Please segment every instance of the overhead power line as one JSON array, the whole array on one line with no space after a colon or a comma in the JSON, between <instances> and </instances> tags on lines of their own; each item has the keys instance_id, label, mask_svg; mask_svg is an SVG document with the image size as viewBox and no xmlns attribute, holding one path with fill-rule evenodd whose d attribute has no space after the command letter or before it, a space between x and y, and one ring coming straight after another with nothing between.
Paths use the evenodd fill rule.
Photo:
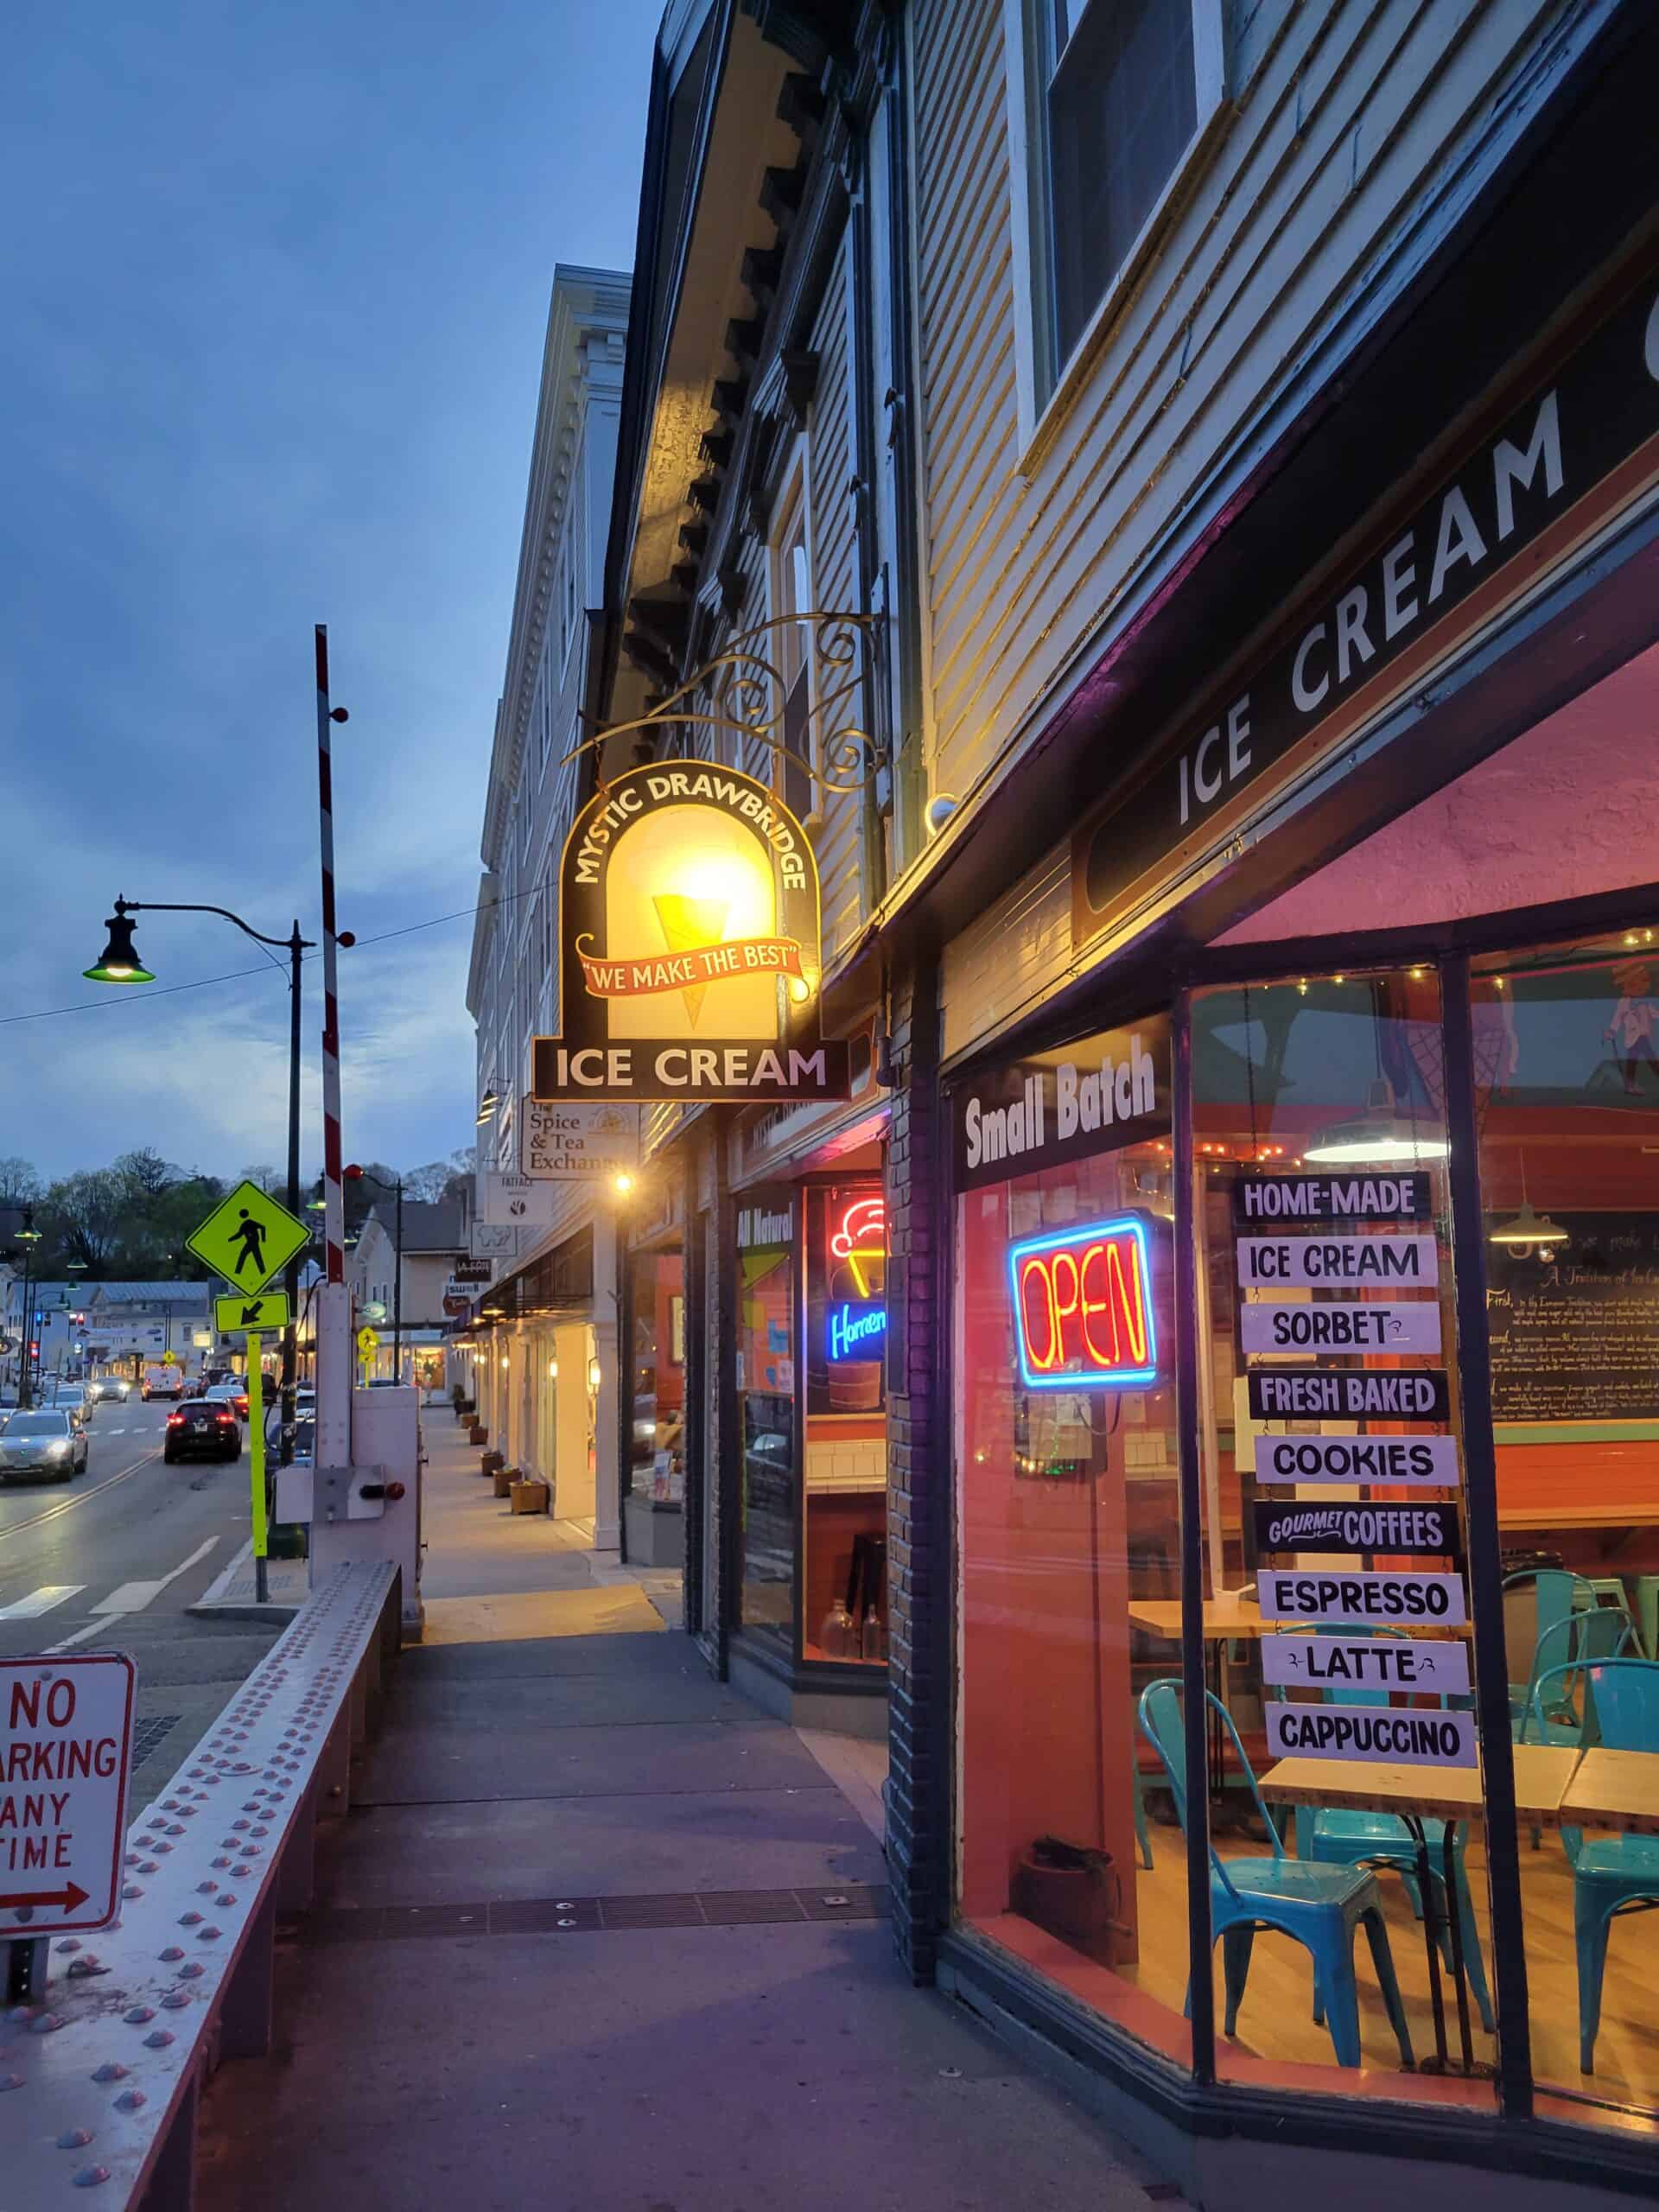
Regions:
<instances>
[{"instance_id":1,"label":"overhead power line","mask_svg":"<svg viewBox=\"0 0 1659 2212\"><path fill-rule=\"evenodd\" d=\"M99 997L64 1006L0 1016L0 1027L124 1005L212 987L267 972L256 965L176 985L146 987L133 990L105 993ZM360 950L461 918L470 918L489 907L502 906L534 894L542 887L532 884L511 893L371 936L356 938L353 950ZM286 966L272 960L270 971L286 976ZM321 956L314 953L303 957L308 964Z\"/></svg>"}]
</instances>

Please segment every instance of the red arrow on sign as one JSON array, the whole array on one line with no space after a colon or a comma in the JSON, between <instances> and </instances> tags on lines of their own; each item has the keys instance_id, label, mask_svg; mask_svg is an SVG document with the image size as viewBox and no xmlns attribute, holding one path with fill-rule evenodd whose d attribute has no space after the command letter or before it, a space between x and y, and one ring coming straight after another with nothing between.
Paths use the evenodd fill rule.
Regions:
<instances>
[{"instance_id":1,"label":"red arrow on sign","mask_svg":"<svg viewBox=\"0 0 1659 2212\"><path fill-rule=\"evenodd\" d=\"M0 1909L36 1906L60 1905L65 1911L72 1911L87 1898L89 1893L71 1880L61 1891L55 1892L0 1895Z\"/></svg>"}]
</instances>

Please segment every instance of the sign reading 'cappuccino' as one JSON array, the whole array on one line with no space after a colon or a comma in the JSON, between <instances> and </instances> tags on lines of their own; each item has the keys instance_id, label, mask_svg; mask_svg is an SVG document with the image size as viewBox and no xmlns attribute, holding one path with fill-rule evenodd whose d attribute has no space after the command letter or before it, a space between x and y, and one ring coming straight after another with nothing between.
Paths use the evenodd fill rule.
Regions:
<instances>
[{"instance_id":1,"label":"sign reading 'cappuccino'","mask_svg":"<svg viewBox=\"0 0 1659 2212\"><path fill-rule=\"evenodd\" d=\"M561 874L561 1035L535 1039L531 1091L535 1100L831 1101L849 1094L849 1046L819 1035L818 996L822 969L818 873L810 839L792 814L764 785L740 772L696 761L671 761L632 768L602 788L577 816L566 842Z\"/></svg>"}]
</instances>

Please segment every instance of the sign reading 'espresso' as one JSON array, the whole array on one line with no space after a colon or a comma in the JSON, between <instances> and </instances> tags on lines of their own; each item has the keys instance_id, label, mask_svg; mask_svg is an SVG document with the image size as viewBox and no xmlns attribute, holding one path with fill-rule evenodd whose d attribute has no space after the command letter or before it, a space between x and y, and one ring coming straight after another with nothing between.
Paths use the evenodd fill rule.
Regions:
<instances>
[{"instance_id":1,"label":"sign reading 'espresso'","mask_svg":"<svg viewBox=\"0 0 1659 2212\"><path fill-rule=\"evenodd\" d=\"M809 837L786 806L753 778L696 761L673 761L632 768L602 788L577 816L566 842L561 874L561 1035L534 1039L531 1090L536 1100L830 1101L849 1095L849 1047L819 1035L820 910L817 868Z\"/></svg>"}]
</instances>

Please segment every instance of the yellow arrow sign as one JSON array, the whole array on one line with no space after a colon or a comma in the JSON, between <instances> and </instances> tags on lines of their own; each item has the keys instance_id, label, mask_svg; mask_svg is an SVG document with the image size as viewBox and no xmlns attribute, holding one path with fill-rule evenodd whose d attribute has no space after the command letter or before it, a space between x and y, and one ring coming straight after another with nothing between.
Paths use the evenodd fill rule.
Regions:
<instances>
[{"instance_id":1,"label":"yellow arrow sign","mask_svg":"<svg viewBox=\"0 0 1659 2212\"><path fill-rule=\"evenodd\" d=\"M365 1326L359 1331L356 1340L360 1353L366 1359L378 1348L380 1338L373 1329Z\"/></svg>"},{"instance_id":2,"label":"yellow arrow sign","mask_svg":"<svg viewBox=\"0 0 1659 2212\"><path fill-rule=\"evenodd\" d=\"M308 1242L310 1232L306 1224L251 1181L244 1180L213 1211L186 1241L188 1249L240 1290L256 1294Z\"/></svg>"},{"instance_id":3,"label":"yellow arrow sign","mask_svg":"<svg viewBox=\"0 0 1659 2212\"><path fill-rule=\"evenodd\" d=\"M222 1334L251 1331L261 1332L285 1328L291 1319L289 1302L285 1293L272 1293L251 1297L223 1296L214 1299L215 1328Z\"/></svg>"}]
</instances>

